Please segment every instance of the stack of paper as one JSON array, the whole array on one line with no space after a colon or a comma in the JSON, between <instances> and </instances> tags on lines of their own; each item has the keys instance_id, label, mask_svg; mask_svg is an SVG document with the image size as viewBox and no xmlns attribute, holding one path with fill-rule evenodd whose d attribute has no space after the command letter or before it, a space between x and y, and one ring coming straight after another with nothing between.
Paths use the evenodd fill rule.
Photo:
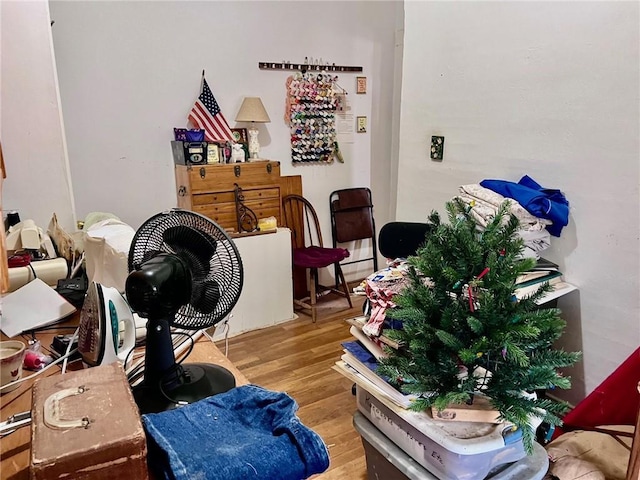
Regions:
<instances>
[{"instance_id":1,"label":"stack of paper","mask_svg":"<svg viewBox=\"0 0 640 480\"><path fill-rule=\"evenodd\" d=\"M13 337L24 331L36 329L59 321L76 311L75 307L58 294L54 289L38 278L36 278L22 287L2 298L2 316L0 324L1 330L9 337Z\"/></svg>"},{"instance_id":2,"label":"stack of paper","mask_svg":"<svg viewBox=\"0 0 640 480\"><path fill-rule=\"evenodd\" d=\"M343 343L344 353L341 358L341 361L336 363L336 366L340 372L367 390L383 396L396 405L402 408L408 408L412 400L416 398L414 395L408 395L401 392L384 378L377 374L377 357L369 351L358 341Z\"/></svg>"}]
</instances>

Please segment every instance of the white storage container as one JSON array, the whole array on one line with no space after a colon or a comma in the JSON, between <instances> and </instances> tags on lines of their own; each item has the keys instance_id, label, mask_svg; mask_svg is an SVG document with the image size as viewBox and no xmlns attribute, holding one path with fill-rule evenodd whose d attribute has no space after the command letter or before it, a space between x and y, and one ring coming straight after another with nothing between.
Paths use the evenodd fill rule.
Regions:
<instances>
[{"instance_id":1,"label":"white storage container","mask_svg":"<svg viewBox=\"0 0 640 480\"><path fill-rule=\"evenodd\" d=\"M526 458L520 431L513 432L510 426L484 423L436 421L426 414L388 406L357 384L356 395L358 409L374 426L418 463L441 480L482 480L501 466ZM527 476L528 479L542 478L546 472L547 460L544 454L542 459L543 465L538 465L533 469L540 473ZM524 480L525 477L512 477L518 480Z\"/></svg>"}]
</instances>

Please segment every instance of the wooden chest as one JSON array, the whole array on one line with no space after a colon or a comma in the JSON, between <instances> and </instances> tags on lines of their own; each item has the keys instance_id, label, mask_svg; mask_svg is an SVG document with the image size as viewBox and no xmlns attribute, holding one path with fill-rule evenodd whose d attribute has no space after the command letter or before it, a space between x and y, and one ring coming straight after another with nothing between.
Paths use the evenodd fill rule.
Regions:
<instances>
[{"instance_id":1,"label":"wooden chest","mask_svg":"<svg viewBox=\"0 0 640 480\"><path fill-rule=\"evenodd\" d=\"M31 435L32 443L30 469L31 480L73 479L78 480L104 480L121 478L136 480L148 478L146 459L146 440L139 414L124 371L118 363L47 377L36 381L33 387L33 401Z\"/></svg>"},{"instance_id":2,"label":"wooden chest","mask_svg":"<svg viewBox=\"0 0 640 480\"><path fill-rule=\"evenodd\" d=\"M175 172L178 207L193 211L207 216L229 232L238 232L235 196L236 184L240 187L244 196L244 205L252 210L258 219L274 216L281 226L281 187L280 162L262 160L258 161L232 164L192 165L175 165Z\"/></svg>"}]
</instances>

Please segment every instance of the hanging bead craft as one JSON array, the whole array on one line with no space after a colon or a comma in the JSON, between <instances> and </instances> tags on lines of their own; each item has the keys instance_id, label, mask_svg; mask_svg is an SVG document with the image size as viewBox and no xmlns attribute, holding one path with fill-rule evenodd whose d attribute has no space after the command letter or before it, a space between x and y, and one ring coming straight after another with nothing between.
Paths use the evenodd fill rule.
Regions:
<instances>
[{"instance_id":1,"label":"hanging bead craft","mask_svg":"<svg viewBox=\"0 0 640 480\"><path fill-rule=\"evenodd\" d=\"M308 72L296 74L288 78L286 83L287 93L285 120L290 125L292 158L292 163L306 163L311 162L332 163L334 159L336 139L335 120L334 114L336 109L337 101L334 89L337 77L324 73Z\"/></svg>"}]
</instances>

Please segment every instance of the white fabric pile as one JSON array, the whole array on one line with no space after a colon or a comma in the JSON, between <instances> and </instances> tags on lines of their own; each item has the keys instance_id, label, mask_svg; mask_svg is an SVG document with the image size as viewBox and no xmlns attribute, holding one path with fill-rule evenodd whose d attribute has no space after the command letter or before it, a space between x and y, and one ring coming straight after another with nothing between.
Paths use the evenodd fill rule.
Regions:
<instances>
[{"instance_id":1,"label":"white fabric pile","mask_svg":"<svg viewBox=\"0 0 640 480\"><path fill-rule=\"evenodd\" d=\"M509 210L520 222L521 228L519 232L525 243L523 257L539 258L540 252L550 246L550 235L545 227L553 222L549 220L536 217L531 214L514 199L509 199L478 184L471 184L459 186L460 194L456 197L469 206L471 215L480 229L484 229L495 216L499 207L504 201L508 201L510 205Z\"/></svg>"}]
</instances>

